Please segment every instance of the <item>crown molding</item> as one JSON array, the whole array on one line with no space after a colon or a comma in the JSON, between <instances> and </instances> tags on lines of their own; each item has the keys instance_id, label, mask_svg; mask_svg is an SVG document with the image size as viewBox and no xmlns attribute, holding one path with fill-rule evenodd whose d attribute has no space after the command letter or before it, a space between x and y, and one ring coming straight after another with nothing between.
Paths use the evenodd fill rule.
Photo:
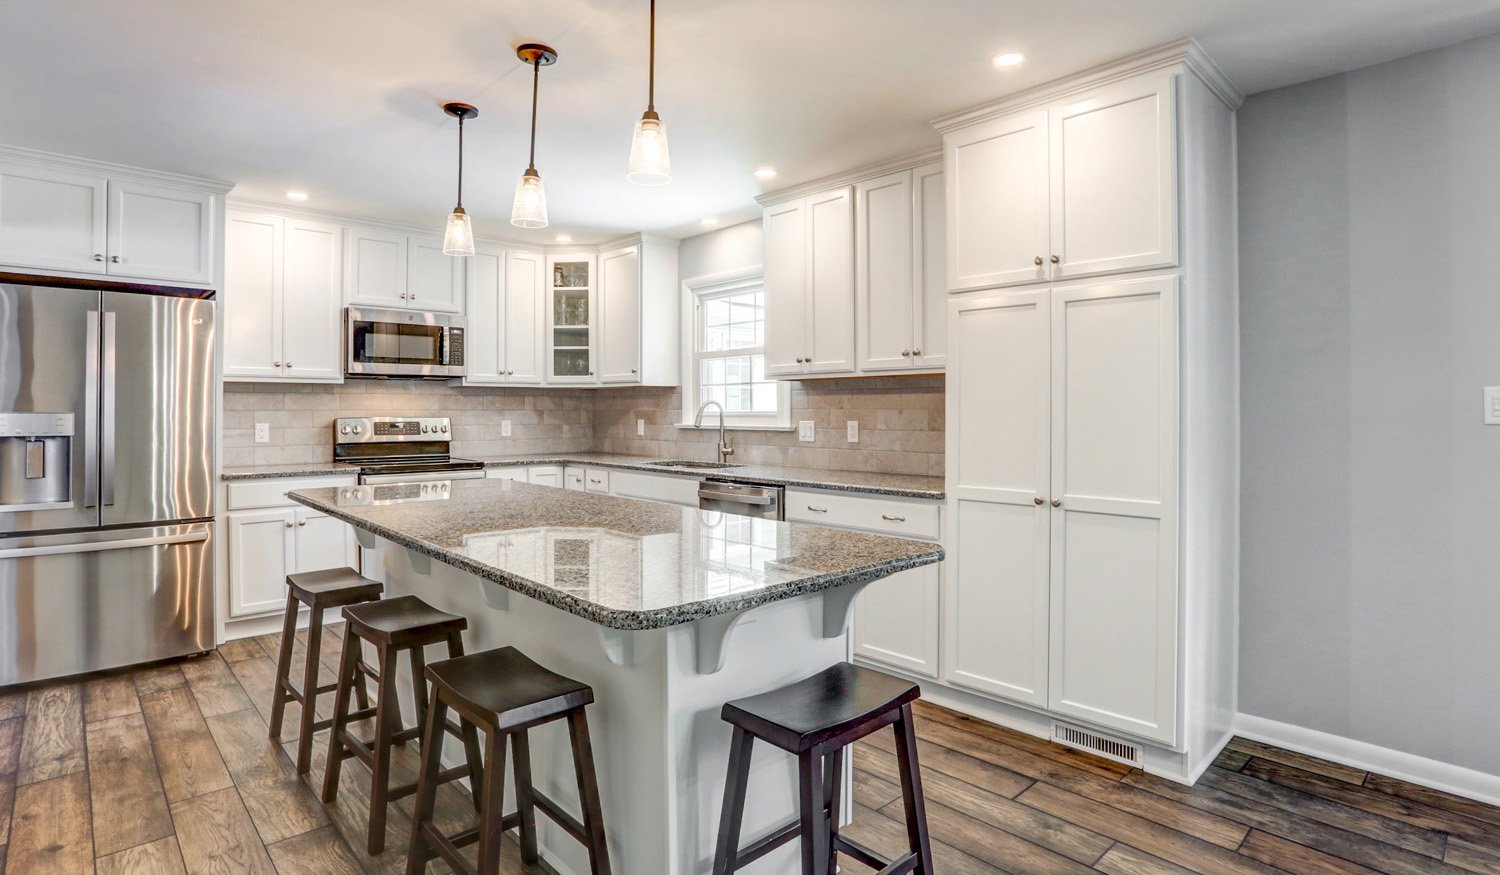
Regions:
<instances>
[{"instance_id":1,"label":"crown molding","mask_svg":"<svg viewBox=\"0 0 1500 875\"><path fill-rule=\"evenodd\" d=\"M636 232L600 242L597 246L601 253L605 250L619 248L639 244L663 246L674 250L678 249L681 243L680 239L644 232Z\"/></svg>"},{"instance_id":2,"label":"crown molding","mask_svg":"<svg viewBox=\"0 0 1500 875\"><path fill-rule=\"evenodd\" d=\"M826 177L760 195L755 199L762 207L784 202L832 188L844 186L885 175L912 169L943 160L941 147L921 152L885 160Z\"/></svg>"},{"instance_id":3,"label":"crown molding","mask_svg":"<svg viewBox=\"0 0 1500 875\"><path fill-rule=\"evenodd\" d=\"M117 179L153 183L162 183L210 191L215 194L226 195L236 184L226 180L182 174L36 150L12 145L0 145L0 160L11 160L76 172L98 174Z\"/></svg>"}]
</instances>

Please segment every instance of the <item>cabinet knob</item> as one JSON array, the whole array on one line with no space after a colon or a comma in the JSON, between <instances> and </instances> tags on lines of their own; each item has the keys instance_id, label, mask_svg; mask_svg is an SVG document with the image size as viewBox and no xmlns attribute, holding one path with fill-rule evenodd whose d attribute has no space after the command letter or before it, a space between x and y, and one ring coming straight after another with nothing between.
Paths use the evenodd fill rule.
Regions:
<instances>
[{"instance_id":1,"label":"cabinet knob","mask_svg":"<svg viewBox=\"0 0 1500 875\"><path fill-rule=\"evenodd\" d=\"M1041 496L1035 496L1033 500L1035 505L1040 506L1045 503L1045 499Z\"/></svg>"},{"instance_id":2,"label":"cabinet knob","mask_svg":"<svg viewBox=\"0 0 1500 875\"><path fill-rule=\"evenodd\" d=\"M282 362L278 361L274 361L272 366L278 368L282 367Z\"/></svg>"},{"instance_id":3,"label":"cabinet knob","mask_svg":"<svg viewBox=\"0 0 1500 875\"><path fill-rule=\"evenodd\" d=\"M305 527L306 525L306 520L299 520L296 524L300 527Z\"/></svg>"},{"instance_id":4,"label":"cabinet knob","mask_svg":"<svg viewBox=\"0 0 1500 875\"><path fill-rule=\"evenodd\" d=\"M289 369L293 367L293 363L289 361L285 362L285 367Z\"/></svg>"},{"instance_id":5,"label":"cabinet knob","mask_svg":"<svg viewBox=\"0 0 1500 875\"><path fill-rule=\"evenodd\" d=\"M638 373L638 370L635 368L631 368L630 371L633 375L634 374Z\"/></svg>"},{"instance_id":6,"label":"cabinet knob","mask_svg":"<svg viewBox=\"0 0 1500 875\"><path fill-rule=\"evenodd\" d=\"M106 259L103 254L97 253L93 255L93 260L96 262L102 262Z\"/></svg>"},{"instance_id":7,"label":"cabinet knob","mask_svg":"<svg viewBox=\"0 0 1500 875\"><path fill-rule=\"evenodd\" d=\"M1051 506L1055 508L1062 506L1063 502L1061 498L1051 500Z\"/></svg>"},{"instance_id":8,"label":"cabinet knob","mask_svg":"<svg viewBox=\"0 0 1500 875\"><path fill-rule=\"evenodd\" d=\"M587 372L589 376L594 376L594 371L591 370Z\"/></svg>"},{"instance_id":9,"label":"cabinet knob","mask_svg":"<svg viewBox=\"0 0 1500 875\"><path fill-rule=\"evenodd\" d=\"M110 259L111 262L116 264L121 263L122 259L119 255L113 255Z\"/></svg>"},{"instance_id":10,"label":"cabinet knob","mask_svg":"<svg viewBox=\"0 0 1500 875\"><path fill-rule=\"evenodd\" d=\"M901 353L902 357L908 357L912 355L912 351L909 349L903 349Z\"/></svg>"},{"instance_id":11,"label":"cabinet knob","mask_svg":"<svg viewBox=\"0 0 1500 875\"><path fill-rule=\"evenodd\" d=\"M920 348L915 348L911 351L913 356L919 356L922 354Z\"/></svg>"},{"instance_id":12,"label":"cabinet knob","mask_svg":"<svg viewBox=\"0 0 1500 875\"><path fill-rule=\"evenodd\" d=\"M1037 266L1043 266L1044 260L1042 256L1039 255L1034 257L1034 264Z\"/></svg>"},{"instance_id":13,"label":"cabinet knob","mask_svg":"<svg viewBox=\"0 0 1500 875\"><path fill-rule=\"evenodd\" d=\"M1055 265L1060 263L1060 257L1054 254L1050 258L1050 262Z\"/></svg>"},{"instance_id":14,"label":"cabinet knob","mask_svg":"<svg viewBox=\"0 0 1500 875\"><path fill-rule=\"evenodd\" d=\"M287 529L293 528L293 522L291 521L286 521L285 526Z\"/></svg>"}]
</instances>

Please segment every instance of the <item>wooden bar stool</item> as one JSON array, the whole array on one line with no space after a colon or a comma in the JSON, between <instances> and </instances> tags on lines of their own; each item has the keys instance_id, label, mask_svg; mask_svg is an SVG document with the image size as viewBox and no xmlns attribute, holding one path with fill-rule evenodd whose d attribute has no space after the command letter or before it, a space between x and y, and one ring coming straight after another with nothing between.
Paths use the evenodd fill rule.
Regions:
<instances>
[{"instance_id":1,"label":"wooden bar stool","mask_svg":"<svg viewBox=\"0 0 1500 875\"><path fill-rule=\"evenodd\" d=\"M422 762L407 869L408 875L425 872L427 862L439 855L457 871L496 875L499 871L502 837L506 830L519 827L523 862L537 864L536 813L539 809L588 849L592 875L610 875L610 865L585 708L595 700L590 686L548 671L511 646L435 663L426 669L432 688L432 702L426 718ZM449 706L486 733L485 768L478 827L448 837L440 833L433 819L436 785L440 775L440 749L436 743ZM576 778L584 810L581 823L532 785L528 730L562 718L568 721ZM502 813L506 739L514 748L517 812L507 816ZM459 848L479 842L477 870L460 854Z\"/></svg>"},{"instance_id":2,"label":"wooden bar stool","mask_svg":"<svg viewBox=\"0 0 1500 875\"><path fill-rule=\"evenodd\" d=\"M313 735L332 724L329 720L315 720L317 695L335 691L336 684L318 686L319 660L325 611L378 600L383 588L381 583L362 576L352 568L339 568L287 575L288 592L272 704L269 737L280 740L286 702L295 700L301 707L297 760L297 772L302 775L310 770ZM309 607L310 616L303 685L300 690L291 685L290 674L299 604ZM362 705L368 705L368 694L362 680L357 689Z\"/></svg>"},{"instance_id":3,"label":"wooden bar stool","mask_svg":"<svg viewBox=\"0 0 1500 875\"><path fill-rule=\"evenodd\" d=\"M449 658L464 655L461 634L467 627L467 618L440 611L416 597L408 595L350 607L345 610L346 630L337 688L322 799L329 804L336 798L343 760L352 756L367 764L372 774L367 844L369 854L377 855L384 851L388 803L417 792L417 782L391 787L390 764L392 746L420 737L428 709L426 684L423 679L425 664L424 647L446 642ZM468 764L441 772L439 783L471 775L477 801L482 773L477 734L473 724L456 725L445 721L442 727L464 743ZM410 730L403 726L396 689L399 656L403 651L408 654L417 712L417 722ZM364 673L375 678L378 698L374 709L363 703L361 710L351 711L351 692L362 686ZM375 717L374 735L370 742L357 738L349 724ZM369 642L378 656L373 671L364 663L361 642ZM425 742L441 749L442 737Z\"/></svg>"},{"instance_id":4,"label":"wooden bar stool","mask_svg":"<svg viewBox=\"0 0 1500 875\"><path fill-rule=\"evenodd\" d=\"M843 853L885 875L913 872L934 875L921 786L911 703L921 695L914 683L843 662L802 681L763 694L729 702L723 707L722 718L734 726L726 788L713 875L728 875L795 839L801 838L801 874L832 875L837 868L837 854ZM894 726L910 852L893 861L884 861L865 846L838 833L844 747L888 725ZM758 738L799 757L800 818L742 849L739 844L753 740Z\"/></svg>"}]
</instances>

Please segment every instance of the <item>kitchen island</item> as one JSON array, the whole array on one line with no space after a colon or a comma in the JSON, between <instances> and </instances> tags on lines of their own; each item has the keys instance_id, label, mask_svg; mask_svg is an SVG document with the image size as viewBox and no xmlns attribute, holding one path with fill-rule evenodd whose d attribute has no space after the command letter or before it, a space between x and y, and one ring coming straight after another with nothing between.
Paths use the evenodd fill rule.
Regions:
<instances>
[{"instance_id":1,"label":"kitchen island","mask_svg":"<svg viewBox=\"0 0 1500 875\"><path fill-rule=\"evenodd\" d=\"M378 562L364 573L385 579L388 595L411 594L468 619L467 652L511 644L552 670L589 683L597 696L589 714L612 858L617 872L692 875L710 872L731 732L718 716L723 702L799 680L849 656L848 622L854 597L865 585L899 571L940 561L944 552L935 544L504 481L500 479L301 490L291 499L349 523ZM753 764L744 835L748 841L796 816L796 771L794 758L762 746ZM550 725L533 731L533 774L541 790L578 811L567 735ZM539 836L545 859L562 873L587 872L586 857L577 843L540 817ZM757 865L769 872L794 869L795 847Z\"/></svg>"}]
</instances>

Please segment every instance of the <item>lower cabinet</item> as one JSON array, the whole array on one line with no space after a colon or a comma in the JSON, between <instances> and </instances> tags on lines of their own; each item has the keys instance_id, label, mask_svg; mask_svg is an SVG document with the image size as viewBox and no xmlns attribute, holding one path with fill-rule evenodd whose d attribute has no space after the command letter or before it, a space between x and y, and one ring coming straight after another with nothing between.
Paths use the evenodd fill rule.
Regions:
<instances>
[{"instance_id":1,"label":"lower cabinet","mask_svg":"<svg viewBox=\"0 0 1500 875\"><path fill-rule=\"evenodd\" d=\"M279 481L257 481L230 485L228 490L229 614L233 619L283 611L286 597L285 579L288 574L340 567L359 567L358 550L352 526L287 500L284 493L295 489L354 484L353 478L328 478L313 480Z\"/></svg>"}]
</instances>

